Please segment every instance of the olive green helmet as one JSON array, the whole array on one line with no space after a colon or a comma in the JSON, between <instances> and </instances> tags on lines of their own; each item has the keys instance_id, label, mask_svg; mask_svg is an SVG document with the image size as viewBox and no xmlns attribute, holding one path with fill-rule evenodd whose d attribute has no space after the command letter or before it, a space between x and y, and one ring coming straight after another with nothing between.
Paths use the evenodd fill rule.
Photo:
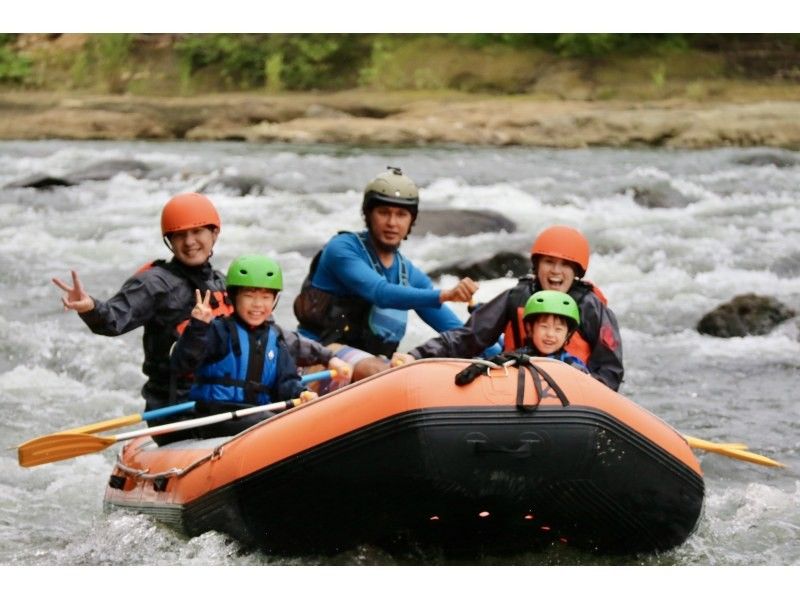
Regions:
<instances>
[{"instance_id":1,"label":"olive green helmet","mask_svg":"<svg viewBox=\"0 0 800 598\"><path fill-rule=\"evenodd\" d=\"M416 219L419 202L419 191L415 183L407 176L403 174L401 168L389 166L387 171L380 174L365 187L362 207L362 213L366 216L376 203L388 204L408 209Z\"/></svg>"},{"instance_id":2,"label":"olive green helmet","mask_svg":"<svg viewBox=\"0 0 800 598\"><path fill-rule=\"evenodd\" d=\"M270 289L277 291L282 291L282 270L276 261L268 257L259 255L246 255L236 258L230 265L227 273L226 282L226 287L246 287Z\"/></svg>"},{"instance_id":3,"label":"olive green helmet","mask_svg":"<svg viewBox=\"0 0 800 598\"><path fill-rule=\"evenodd\" d=\"M530 316L540 314L550 314L559 315L567 318L570 323L569 330L575 330L580 325L580 314L579 309L574 299L569 295L562 292L551 290L543 290L535 293L527 300L524 310L523 319L527 319Z\"/></svg>"}]
</instances>

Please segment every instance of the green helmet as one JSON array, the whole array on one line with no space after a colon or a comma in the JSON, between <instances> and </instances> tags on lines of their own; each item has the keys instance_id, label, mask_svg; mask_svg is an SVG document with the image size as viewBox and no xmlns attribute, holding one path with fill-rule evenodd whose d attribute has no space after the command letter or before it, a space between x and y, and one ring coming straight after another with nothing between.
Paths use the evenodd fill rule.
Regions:
<instances>
[{"instance_id":1,"label":"green helmet","mask_svg":"<svg viewBox=\"0 0 800 598\"><path fill-rule=\"evenodd\" d=\"M226 282L226 287L244 287L263 288L278 291L282 291L282 270L276 261L265 256L257 255L246 255L236 258L230 265L227 273Z\"/></svg>"},{"instance_id":2,"label":"green helmet","mask_svg":"<svg viewBox=\"0 0 800 598\"><path fill-rule=\"evenodd\" d=\"M570 330L573 330L579 326L580 322L580 316L579 309L574 299L569 295L562 292L550 290L543 290L535 293L527 300L524 310L523 318L526 319L530 316L538 314L551 314L563 316L571 322Z\"/></svg>"},{"instance_id":3,"label":"green helmet","mask_svg":"<svg viewBox=\"0 0 800 598\"><path fill-rule=\"evenodd\" d=\"M375 203L381 203L388 204L409 209L416 219L419 202L419 192L415 183L407 176L403 174L401 168L389 166L387 171L379 175L366 186L362 205L362 212L365 216L373 208Z\"/></svg>"}]
</instances>

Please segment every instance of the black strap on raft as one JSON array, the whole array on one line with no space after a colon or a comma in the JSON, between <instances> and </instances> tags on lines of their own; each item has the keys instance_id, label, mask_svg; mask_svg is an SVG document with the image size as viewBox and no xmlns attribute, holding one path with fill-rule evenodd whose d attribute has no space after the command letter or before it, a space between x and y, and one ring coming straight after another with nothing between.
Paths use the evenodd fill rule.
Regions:
<instances>
[{"instance_id":1,"label":"black strap on raft","mask_svg":"<svg viewBox=\"0 0 800 598\"><path fill-rule=\"evenodd\" d=\"M488 361L505 367L516 365L519 370L516 401L516 407L523 411L533 411L537 409L542 399L554 395L546 394L548 390L552 390L563 406L568 406L569 402L564 392L550 374L532 362L529 356L516 353L503 353L493 357ZM462 386L471 383L474 379L487 372L490 366L486 363L474 363L457 373L455 377L455 385ZM525 370L530 373L536 393L536 403L532 406L526 405L524 401L525 381ZM548 389L543 386L542 379L547 384Z\"/></svg>"}]
</instances>

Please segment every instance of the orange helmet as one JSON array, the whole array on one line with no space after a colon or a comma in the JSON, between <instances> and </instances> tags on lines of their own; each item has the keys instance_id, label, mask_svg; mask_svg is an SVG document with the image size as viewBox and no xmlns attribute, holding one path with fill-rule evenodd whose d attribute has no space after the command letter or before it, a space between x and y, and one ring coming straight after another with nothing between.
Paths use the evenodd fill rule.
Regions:
<instances>
[{"instance_id":1,"label":"orange helmet","mask_svg":"<svg viewBox=\"0 0 800 598\"><path fill-rule=\"evenodd\" d=\"M574 263L579 266L577 276L582 277L588 268L590 252L589 242L584 235L574 228L563 226L551 226L542 231L533 243L531 250L532 257L542 255L563 259Z\"/></svg>"},{"instance_id":2,"label":"orange helmet","mask_svg":"<svg viewBox=\"0 0 800 598\"><path fill-rule=\"evenodd\" d=\"M161 229L164 236L174 232L206 226L213 226L220 230L221 224L219 214L208 197L199 193L189 192L173 196L163 207L161 217Z\"/></svg>"}]
</instances>

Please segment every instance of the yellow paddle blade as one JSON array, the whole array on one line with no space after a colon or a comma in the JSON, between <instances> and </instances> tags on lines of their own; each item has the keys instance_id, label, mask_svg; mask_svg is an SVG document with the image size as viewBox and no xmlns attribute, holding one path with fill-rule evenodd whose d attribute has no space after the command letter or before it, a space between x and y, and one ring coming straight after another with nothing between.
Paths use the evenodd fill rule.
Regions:
<instances>
[{"instance_id":1,"label":"yellow paddle blade","mask_svg":"<svg viewBox=\"0 0 800 598\"><path fill-rule=\"evenodd\" d=\"M42 464L63 460L82 455L100 451L116 443L116 437L104 437L87 434L70 432L64 432L38 438L26 442L18 446L18 454L19 464L24 467L30 467Z\"/></svg>"},{"instance_id":2,"label":"yellow paddle blade","mask_svg":"<svg viewBox=\"0 0 800 598\"><path fill-rule=\"evenodd\" d=\"M746 444L740 443L718 443L701 439L699 438L688 436L684 436L690 446L694 448L711 451L722 448L727 449L745 450L748 448Z\"/></svg>"},{"instance_id":3,"label":"yellow paddle blade","mask_svg":"<svg viewBox=\"0 0 800 598\"><path fill-rule=\"evenodd\" d=\"M124 416L71 429L65 430L62 433L90 434L108 430L114 428L126 426L141 422L143 418L141 414L133 414L135 415Z\"/></svg>"},{"instance_id":4,"label":"yellow paddle blade","mask_svg":"<svg viewBox=\"0 0 800 598\"><path fill-rule=\"evenodd\" d=\"M684 436L690 447L723 455L731 458L771 467L785 467L785 465L769 458L737 447L746 446L739 443L717 443L689 436Z\"/></svg>"}]
</instances>

